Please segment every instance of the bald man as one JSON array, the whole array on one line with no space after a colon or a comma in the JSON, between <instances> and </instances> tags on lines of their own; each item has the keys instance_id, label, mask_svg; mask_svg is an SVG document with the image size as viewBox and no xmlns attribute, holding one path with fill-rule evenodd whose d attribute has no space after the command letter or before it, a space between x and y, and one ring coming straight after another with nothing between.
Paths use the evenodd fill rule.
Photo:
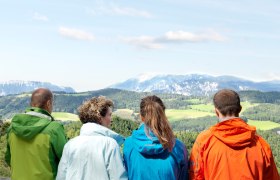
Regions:
<instances>
[{"instance_id":1,"label":"bald man","mask_svg":"<svg viewBox=\"0 0 280 180\"><path fill-rule=\"evenodd\" d=\"M5 160L11 167L11 179L30 180L36 180L40 179L49 180L56 178L58 164L62 154L63 148L66 142L66 138L63 126L59 123L55 121L51 114L53 106L53 94L49 89L39 88L32 93L30 107L31 108L27 108L25 113L15 115L12 120L8 133L7 140L8 140Z\"/></svg>"}]
</instances>

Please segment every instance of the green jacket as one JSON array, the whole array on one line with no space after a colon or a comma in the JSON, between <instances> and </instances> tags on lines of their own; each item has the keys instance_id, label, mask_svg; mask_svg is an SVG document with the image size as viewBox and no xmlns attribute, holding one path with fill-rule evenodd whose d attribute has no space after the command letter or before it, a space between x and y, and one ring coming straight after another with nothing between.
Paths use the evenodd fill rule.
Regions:
<instances>
[{"instance_id":1,"label":"green jacket","mask_svg":"<svg viewBox=\"0 0 280 180\"><path fill-rule=\"evenodd\" d=\"M7 149L5 159L7 163L11 166L11 179L14 180L20 179L21 180L36 180L40 179L48 180L55 179L57 173L57 169L59 161L62 155L63 148L67 140L64 131L63 125L55 121L51 115L46 111L42 109L33 107L32 108L28 108L24 114L18 114L13 117L10 128L9 127L7 138Z\"/></svg>"}]
</instances>

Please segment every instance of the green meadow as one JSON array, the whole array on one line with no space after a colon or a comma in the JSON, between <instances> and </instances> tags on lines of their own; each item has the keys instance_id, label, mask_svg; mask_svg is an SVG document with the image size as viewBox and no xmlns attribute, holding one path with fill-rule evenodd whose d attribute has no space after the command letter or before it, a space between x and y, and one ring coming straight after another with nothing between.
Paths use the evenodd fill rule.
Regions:
<instances>
[{"instance_id":1,"label":"green meadow","mask_svg":"<svg viewBox=\"0 0 280 180\"><path fill-rule=\"evenodd\" d=\"M62 112L53 112L52 115L56 120L67 121L79 121L79 119L78 115L70 113Z\"/></svg>"},{"instance_id":2,"label":"green meadow","mask_svg":"<svg viewBox=\"0 0 280 180\"><path fill-rule=\"evenodd\" d=\"M248 124L249 124L256 127L259 130L271 130L269 129L279 128L280 126L280 124L278 123L277 123L270 121L260 121L252 120L248 120Z\"/></svg>"},{"instance_id":3,"label":"green meadow","mask_svg":"<svg viewBox=\"0 0 280 180\"><path fill-rule=\"evenodd\" d=\"M187 119L192 119L204 117L209 116L215 116L214 109L214 107L212 103L208 103L206 104L201 104L189 105L187 109L167 109L166 112L167 117L170 122L172 122ZM270 121L269 121L248 120L248 124L255 126L258 130L268 130L280 127L280 124ZM138 113L136 113L132 110L128 109L118 109L113 112L113 116L118 116L125 119L137 120L138 118ZM62 112L53 112L52 115L53 115L55 119L63 121L79 121L79 117L75 114ZM241 114L242 116L242 112L246 111L248 108L253 107L259 105L256 103L242 102L242 109ZM198 99L192 99L193 102L197 102L200 100Z\"/></svg>"},{"instance_id":4,"label":"green meadow","mask_svg":"<svg viewBox=\"0 0 280 180\"><path fill-rule=\"evenodd\" d=\"M166 112L167 117L169 121L176 121L185 119L194 118L202 117L207 116L212 116L215 114L213 113L204 111L200 111L192 109L179 110L177 109L167 109Z\"/></svg>"}]
</instances>

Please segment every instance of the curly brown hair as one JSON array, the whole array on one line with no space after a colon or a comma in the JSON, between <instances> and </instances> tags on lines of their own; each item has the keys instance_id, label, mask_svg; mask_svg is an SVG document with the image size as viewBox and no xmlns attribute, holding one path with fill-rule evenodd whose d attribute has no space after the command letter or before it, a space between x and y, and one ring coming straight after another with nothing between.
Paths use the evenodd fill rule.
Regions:
<instances>
[{"instance_id":1,"label":"curly brown hair","mask_svg":"<svg viewBox=\"0 0 280 180\"><path fill-rule=\"evenodd\" d=\"M83 124L90 122L95 122L93 123L101 124L101 118L106 116L106 114L109 108L113 108L113 101L103 96L98 96L100 97L94 97L89 100L85 101L78 109L79 116L80 120Z\"/></svg>"}]
</instances>

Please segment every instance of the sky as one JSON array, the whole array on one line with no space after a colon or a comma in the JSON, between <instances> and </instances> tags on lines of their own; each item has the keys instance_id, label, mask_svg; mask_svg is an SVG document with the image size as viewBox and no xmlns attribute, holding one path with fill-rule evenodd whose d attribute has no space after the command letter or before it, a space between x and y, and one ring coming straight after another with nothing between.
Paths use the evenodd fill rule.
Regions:
<instances>
[{"instance_id":1,"label":"sky","mask_svg":"<svg viewBox=\"0 0 280 180\"><path fill-rule=\"evenodd\" d=\"M105 88L113 84L147 73L170 74L178 74L182 75L197 73L217 76L224 75L231 75L255 81L280 80L280 0L146 0L35 0L1 0L0 11L0 82L12 80L38 81L49 82L62 86L69 86L78 91L85 91Z\"/></svg>"}]
</instances>

